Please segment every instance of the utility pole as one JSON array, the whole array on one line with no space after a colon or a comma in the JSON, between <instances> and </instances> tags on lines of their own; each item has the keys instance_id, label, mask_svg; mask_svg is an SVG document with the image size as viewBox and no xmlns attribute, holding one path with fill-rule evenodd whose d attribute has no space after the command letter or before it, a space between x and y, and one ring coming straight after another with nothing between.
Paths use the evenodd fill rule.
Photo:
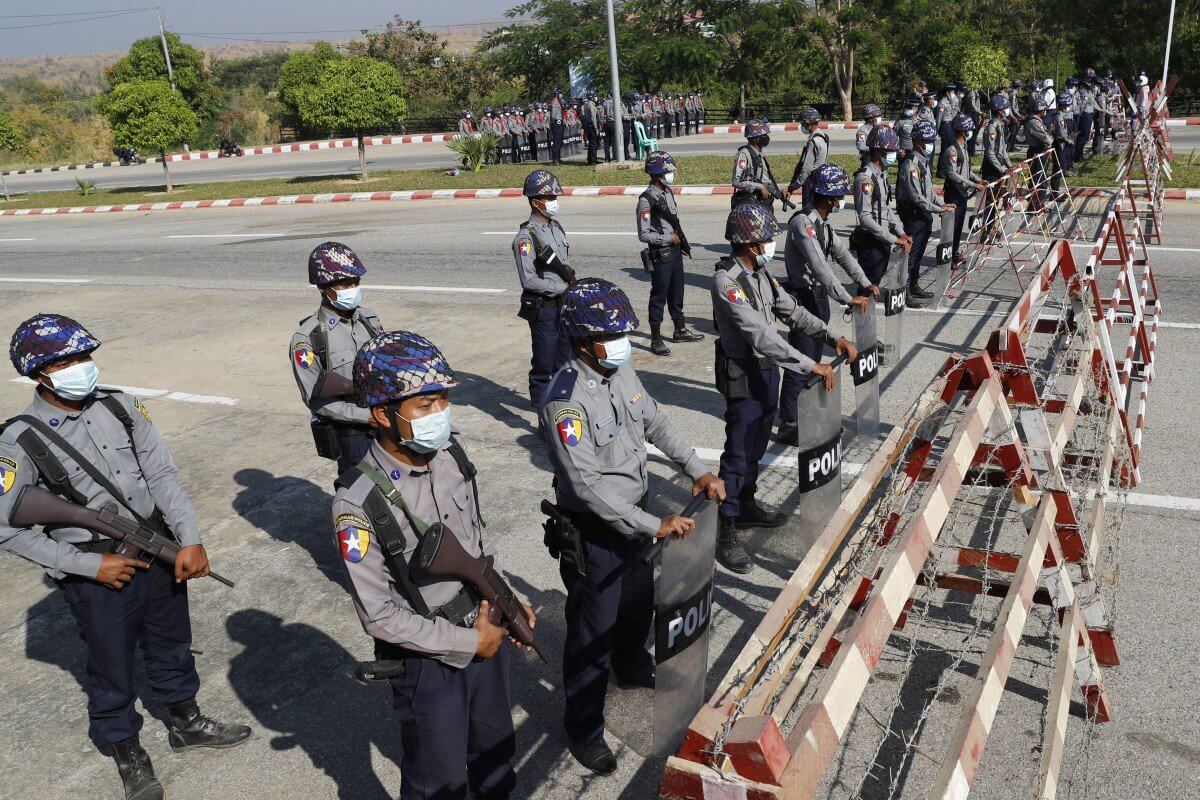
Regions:
<instances>
[{"instance_id":1,"label":"utility pole","mask_svg":"<svg viewBox=\"0 0 1200 800\"><path fill-rule=\"evenodd\" d=\"M1163 92L1165 93L1167 88L1168 74L1170 56L1173 34L1173 27L1176 3L1172 0L1170 8L1170 13L1166 43L1162 79Z\"/></svg>"},{"instance_id":2,"label":"utility pole","mask_svg":"<svg viewBox=\"0 0 1200 800\"><path fill-rule=\"evenodd\" d=\"M619 77L613 0L606 0L609 51L611 78L611 88L614 112L614 142L617 163L625 162L623 135L623 122L621 112L621 98Z\"/></svg>"},{"instance_id":3,"label":"utility pole","mask_svg":"<svg viewBox=\"0 0 1200 800\"><path fill-rule=\"evenodd\" d=\"M155 7L158 21L161 43L166 63L169 80L172 90L176 90L173 74L173 70L167 42L163 20L163 16L161 7Z\"/></svg>"}]
</instances>

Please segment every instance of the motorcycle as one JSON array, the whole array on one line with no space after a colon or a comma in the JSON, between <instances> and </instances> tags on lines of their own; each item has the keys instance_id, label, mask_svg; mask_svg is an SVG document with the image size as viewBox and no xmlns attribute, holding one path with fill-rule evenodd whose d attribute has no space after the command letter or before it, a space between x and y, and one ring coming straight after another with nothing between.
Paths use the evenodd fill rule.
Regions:
<instances>
[{"instance_id":1,"label":"motorcycle","mask_svg":"<svg viewBox=\"0 0 1200 800\"><path fill-rule=\"evenodd\" d=\"M140 165L145 163L144 158L132 148L127 147L123 148L116 146L113 150L114 155L117 156L120 166Z\"/></svg>"},{"instance_id":2,"label":"motorcycle","mask_svg":"<svg viewBox=\"0 0 1200 800\"><path fill-rule=\"evenodd\" d=\"M222 138L219 143L219 150L218 157L239 157L244 155L243 148L237 143L227 139Z\"/></svg>"}]
</instances>

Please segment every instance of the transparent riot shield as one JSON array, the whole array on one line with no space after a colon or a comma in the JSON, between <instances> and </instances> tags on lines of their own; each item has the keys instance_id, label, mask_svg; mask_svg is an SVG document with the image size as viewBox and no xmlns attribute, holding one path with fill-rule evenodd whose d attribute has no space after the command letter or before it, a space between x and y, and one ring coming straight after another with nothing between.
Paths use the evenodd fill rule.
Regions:
<instances>
[{"instance_id":1,"label":"transparent riot shield","mask_svg":"<svg viewBox=\"0 0 1200 800\"><path fill-rule=\"evenodd\" d=\"M880 340L880 364L894 363L898 360L903 337L903 323L907 297L907 255L902 248L894 248L890 254L889 263L880 287L881 295L878 303L884 315L883 334Z\"/></svg>"},{"instance_id":2,"label":"transparent riot shield","mask_svg":"<svg viewBox=\"0 0 1200 800\"><path fill-rule=\"evenodd\" d=\"M934 296L935 302L940 305L945 295L951 280L954 218L954 211L945 211L940 214L940 236L936 251L936 269L934 282L930 289Z\"/></svg>"},{"instance_id":3,"label":"transparent riot shield","mask_svg":"<svg viewBox=\"0 0 1200 800\"><path fill-rule=\"evenodd\" d=\"M662 552L656 581L655 646L656 675L654 702L653 749L656 756L666 756L676 752L690 723L703 703L708 660L709 625L711 617L717 519L717 504L699 495L681 514L695 518L696 528L684 539L660 540L652 550ZM642 558L654 558L649 553Z\"/></svg>"},{"instance_id":4,"label":"transparent riot shield","mask_svg":"<svg viewBox=\"0 0 1200 800\"><path fill-rule=\"evenodd\" d=\"M813 376L806 387L799 393L797 415L799 426L798 479L799 487L797 513L800 525L802 553L813 544L841 500L840 468L842 456L841 388L844 374L839 374L833 390L827 390L819 376ZM834 364L843 361L841 356Z\"/></svg>"},{"instance_id":5,"label":"transparent riot shield","mask_svg":"<svg viewBox=\"0 0 1200 800\"><path fill-rule=\"evenodd\" d=\"M848 365L855 389L855 414L857 439L860 445L866 445L874 441L878 435L880 426L878 373L880 344L877 334L877 310L875 301L868 297L868 307L865 313L854 311L852 317L858 354Z\"/></svg>"}]
</instances>

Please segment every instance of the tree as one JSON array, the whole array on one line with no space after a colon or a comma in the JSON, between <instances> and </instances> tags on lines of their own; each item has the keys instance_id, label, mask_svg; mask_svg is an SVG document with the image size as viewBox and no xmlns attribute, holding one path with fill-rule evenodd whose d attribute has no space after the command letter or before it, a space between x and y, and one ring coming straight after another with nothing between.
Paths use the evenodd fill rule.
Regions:
<instances>
[{"instance_id":1,"label":"tree","mask_svg":"<svg viewBox=\"0 0 1200 800\"><path fill-rule=\"evenodd\" d=\"M306 125L337 130L351 131L358 139L360 179L367 179L364 136L370 131L398 124L404 119L407 111L402 77L394 67L367 57L356 56L327 62L315 87L301 93L298 99L300 115Z\"/></svg>"},{"instance_id":2,"label":"tree","mask_svg":"<svg viewBox=\"0 0 1200 800\"><path fill-rule=\"evenodd\" d=\"M978 46L968 50L961 64L962 79L969 85L975 87L982 87L990 91L1008 79L1009 75L1008 55L1003 51L990 46Z\"/></svg>"},{"instance_id":3,"label":"tree","mask_svg":"<svg viewBox=\"0 0 1200 800\"><path fill-rule=\"evenodd\" d=\"M117 84L108 94L97 97L97 107L108 119L115 140L119 145L132 147L145 152L159 152L168 192L174 191L166 156L167 150L181 145L196 133L199 119L178 91L173 90L165 80L148 80Z\"/></svg>"},{"instance_id":4,"label":"tree","mask_svg":"<svg viewBox=\"0 0 1200 800\"><path fill-rule=\"evenodd\" d=\"M204 52L182 42L178 35L169 32L166 36L172 67L175 86L201 120L213 119L220 110L220 95L206 65ZM115 88L118 84L158 80L168 81L168 72L160 37L155 35L134 41L128 54L106 69L105 74L110 86Z\"/></svg>"},{"instance_id":5,"label":"tree","mask_svg":"<svg viewBox=\"0 0 1200 800\"><path fill-rule=\"evenodd\" d=\"M323 71L328 63L342 59L342 55L326 42L318 42L312 50L296 52L289 55L280 68L278 82L279 100L284 113L294 119L300 119L301 96L316 87Z\"/></svg>"},{"instance_id":6,"label":"tree","mask_svg":"<svg viewBox=\"0 0 1200 800\"><path fill-rule=\"evenodd\" d=\"M13 123L12 119L5 109L0 108L0 152L12 152L24 145L25 140L24 136ZM10 197L6 182L3 178L3 171L0 169L0 182L2 186L5 200L9 201Z\"/></svg>"},{"instance_id":7,"label":"tree","mask_svg":"<svg viewBox=\"0 0 1200 800\"><path fill-rule=\"evenodd\" d=\"M806 30L820 42L831 62L835 89L842 106L843 116L846 121L853 119L853 100L855 89L857 60L864 49L880 42L880 21L888 16L881 3L876 0L783 0L782 11L790 24L801 30Z\"/></svg>"}]
</instances>

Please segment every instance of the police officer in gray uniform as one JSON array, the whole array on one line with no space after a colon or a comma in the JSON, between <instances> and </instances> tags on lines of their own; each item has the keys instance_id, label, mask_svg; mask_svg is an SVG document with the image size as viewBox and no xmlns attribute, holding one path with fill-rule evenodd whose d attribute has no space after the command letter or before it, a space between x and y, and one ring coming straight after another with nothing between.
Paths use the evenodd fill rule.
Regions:
<instances>
[{"instance_id":1,"label":"police officer in gray uniform","mask_svg":"<svg viewBox=\"0 0 1200 800\"><path fill-rule=\"evenodd\" d=\"M912 136L912 129L917 119L917 113L921 103L920 99L915 97L904 100L901 116L897 117L893 124L893 129L899 139L899 160L903 160L913 147Z\"/></svg>"},{"instance_id":2,"label":"police officer in gray uniform","mask_svg":"<svg viewBox=\"0 0 1200 800\"><path fill-rule=\"evenodd\" d=\"M912 242L908 260L908 303L915 306L915 301L931 299L933 294L924 290L919 285L920 267L932 230L934 214L953 210L953 206L938 201L932 180L933 169L930 164L930 158L934 150L937 134L933 123L926 120L919 120L913 128L913 150L900 164L896 184L897 211Z\"/></svg>"},{"instance_id":3,"label":"police officer in gray uniform","mask_svg":"<svg viewBox=\"0 0 1200 800\"><path fill-rule=\"evenodd\" d=\"M515 751L509 683L509 654L504 630L490 621L486 601L457 578L424 570L419 549L431 525L438 522L472 559L498 555L494 542L483 527L473 467L451 427L449 391L458 384L441 351L419 334L399 330L371 339L356 356L353 372L356 404L369 412L377 438L359 465L340 476L332 506L333 536L348 577L351 595L363 629L375 640L375 663L359 667L375 677L381 669L390 683L400 724L402 800L467 797L508 798L516 782L511 762ZM531 627L536 620L528 605L524 610Z\"/></svg>"},{"instance_id":4,"label":"police officer in gray uniform","mask_svg":"<svg viewBox=\"0 0 1200 800\"><path fill-rule=\"evenodd\" d=\"M210 574L194 508L180 482L178 471L145 406L138 399L118 391L97 388L99 372L91 356L101 343L76 321L58 314L40 314L20 324L11 341L10 354L18 374L37 382L32 403L19 416L0 426L0 548L42 566L63 594L86 647L86 673L81 681L87 696L91 738L112 749L127 799L161 800L164 791L138 738L143 718L136 710L135 651L140 646L145 676L167 715L168 743L176 752L199 747L225 748L244 742L251 734L249 727L216 722L201 714L195 699L200 685L192 653L187 581ZM96 510L113 503L119 516L145 525L180 544L174 568L146 554L134 559L115 552L117 542L71 526L48 526L42 531L12 523L13 510L27 487L39 487L77 505Z\"/></svg>"},{"instance_id":5,"label":"police officer in gray uniform","mask_svg":"<svg viewBox=\"0 0 1200 800\"><path fill-rule=\"evenodd\" d=\"M877 126L867 138L868 162L855 175L853 189L857 223L850 240L850 248L872 285L880 284L886 271L892 247L899 245L908 253L911 248L911 239L906 235L902 224L892 208L892 190L887 177L887 169L896 162L899 140L893 131L883 126Z\"/></svg>"},{"instance_id":6,"label":"police officer in gray uniform","mask_svg":"<svg viewBox=\"0 0 1200 800\"><path fill-rule=\"evenodd\" d=\"M565 361L569 353L569 343L560 334L558 316L562 293L574 276L569 260L569 247L564 229L556 219L562 188L556 177L547 170L540 169L532 171L524 183L523 192L530 205L530 218L521 224L512 246L522 291L519 316L530 324L532 353L528 382L531 404L537 409L542 394L550 378Z\"/></svg>"},{"instance_id":7,"label":"police officer in gray uniform","mask_svg":"<svg viewBox=\"0 0 1200 800\"><path fill-rule=\"evenodd\" d=\"M860 156L860 167L866 165L870 158L870 149L868 143L868 137L873 129L879 124L882 118L882 111L876 103L869 103L864 108L864 123L856 130L855 141L856 148Z\"/></svg>"},{"instance_id":8,"label":"police officer in gray uniform","mask_svg":"<svg viewBox=\"0 0 1200 800\"><path fill-rule=\"evenodd\" d=\"M959 251L969 198L977 191L983 189L984 185L972 169L969 155L967 151L967 140L976 127L969 116L959 113L953 120L951 124L955 137L954 141L944 146L939 165L939 175L944 178L943 195L946 202L955 205L952 248L953 263L958 264L963 258Z\"/></svg>"},{"instance_id":9,"label":"police officer in gray uniform","mask_svg":"<svg viewBox=\"0 0 1200 800\"><path fill-rule=\"evenodd\" d=\"M578 280L564 293L561 326L572 344L573 356L555 377L539 413L555 472L554 489L559 512L571 521L581 541L584 576L562 557L559 569L567 590L566 613L567 633L563 658L564 718L570 751L583 766L603 775L616 769L616 761L604 738L604 705L611 666L621 687L653 687L655 666L645 647L653 610L652 568L641 564L638 553L651 539L690 533L695 521L674 514L660 519L642 509L648 490L647 441L677 464L692 483L692 495L704 491L711 498L724 499L724 488L646 390L628 362L631 351L628 334L639 322L624 292L610 282L594 277Z\"/></svg>"},{"instance_id":10,"label":"police officer in gray uniform","mask_svg":"<svg viewBox=\"0 0 1200 800\"><path fill-rule=\"evenodd\" d=\"M816 168L828 161L829 147L829 137L819 129L820 114L813 106L807 106L801 110L799 117L804 130L808 133L808 138L802 151L788 186L789 195L794 195L796 191L801 191L803 200L801 204L802 208L806 207L811 201L806 189L808 178Z\"/></svg>"},{"instance_id":11,"label":"police officer in gray uniform","mask_svg":"<svg viewBox=\"0 0 1200 800\"><path fill-rule=\"evenodd\" d=\"M766 158L762 151L770 143L770 124L764 120L750 120L745 124L744 134L748 143L739 148L735 157L731 181L734 191L730 204L735 208L743 203L757 203L769 209L773 208L775 198L789 196L779 189Z\"/></svg>"},{"instance_id":12,"label":"police officer in gray uniform","mask_svg":"<svg viewBox=\"0 0 1200 800\"><path fill-rule=\"evenodd\" d=\"M308 259L309 282L320 292L321 302L316 312L302 320L290 343L291 364L302 400L311 415L311 424L318 455L337 461L339 473L359 462L372 441L367 410L355 406L350 396L331 395L324 390L325 374L334 372L349 381L355 355L360 347L384 329L379 317L372 309L360 307L361 291L360 280L366 269L359 258L346 244L327 242L315 247Z\"/></svg>"}]
</instances>

